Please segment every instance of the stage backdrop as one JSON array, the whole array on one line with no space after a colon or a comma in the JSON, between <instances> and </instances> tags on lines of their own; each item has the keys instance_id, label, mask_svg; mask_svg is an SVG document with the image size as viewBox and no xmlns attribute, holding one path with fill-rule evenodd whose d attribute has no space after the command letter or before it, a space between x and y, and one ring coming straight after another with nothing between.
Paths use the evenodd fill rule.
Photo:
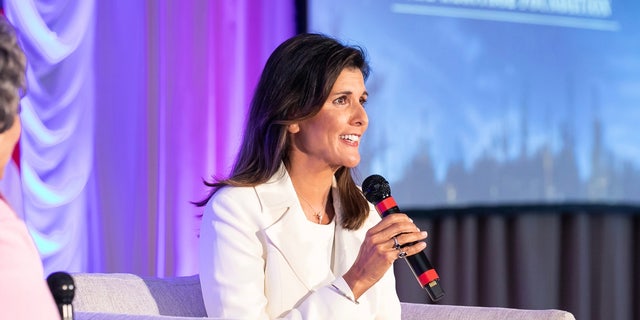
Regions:
<instances>
[{"instance_id":1,"label":"stage backdrop","mask_svg":"<svg viewBox=\"0 0 640 320\"><path fill-rule=\"evenodd\" d=\"M640 108L640 2L629 0L582 0L544 1L502 0L309 0L309 30L336 35L350 43L364 46L370 55L372 74L367 84L370 95L367 109L372 123L363 140L362 176L377 172L387 178L398 201L406 207L421 208L471 204L522 203L560 203L568 201L639 203L640 196L640 136L637 132Z\"/></svg>"},{"instance_id":2,"label":"stage backdrop","mask_svg":"<svg viewBox=\"0 0 640 320\"><path fill-rule=\"evenodd\" d=\"M379 173L389 179L394 197L421 228L430 232L427 252L438 271L446 296L438 303L540 309L558 308L570 311L579 319L639 319L640 279L637 274L640 259L638 205L640 197L640 134L636 133L640 112L640 2L631 0L379 0L309 0L309 28L367 48L373 69L367 85L370 126L362 141L361 176ZM397 287L402 302L430 302L405 265L396 263Z\"/></svg>"},{"instance_id":3,"label":"stage backdrop","mask_svg":"<svg viewBox=\"0 0 640 320\"><path fill-rule=\"evenodd\" d=\"M156 1L32 0L4 0L8 18L16 25L29 60L29 93L23 101L21 151L21 174L25 204L24 215L43 257L46 274L59 270L70 271L131 272L142 275L182 275L197 273L198 217L201 211L190 203L207 195L201 180L214 175L226 175L239 143L246 110L260 71L272 49L295 32L293 0Z\"/></svg>"}]
</instances>

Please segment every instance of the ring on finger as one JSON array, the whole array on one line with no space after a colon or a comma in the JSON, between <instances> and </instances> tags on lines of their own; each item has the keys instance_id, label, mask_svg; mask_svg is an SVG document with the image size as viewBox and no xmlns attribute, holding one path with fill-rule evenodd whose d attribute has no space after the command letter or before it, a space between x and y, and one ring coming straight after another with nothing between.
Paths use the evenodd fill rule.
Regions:
<instances>
[{"instance_id":1,"label":"ring on finger","mask_svg":"<svg viewBox=\"0 0 640 320\"><path fill-rule=\"evenodd\" d=\"M398 254L398 258L402 259L403 257L404 259L407 255L408 254L404 251L400 251Z\"/></svg>"},{"instance_id":2,"label":"ring on finger","mask_svg":"<svg viewBox=\"0 0 640 320\"><path fill-rule=\"evenodd\" d=\"M401 247L395 235L393 238L392 236L392 238L394 242L394 249L399 250L400 250Z\"/></svg>"}]
</instances>

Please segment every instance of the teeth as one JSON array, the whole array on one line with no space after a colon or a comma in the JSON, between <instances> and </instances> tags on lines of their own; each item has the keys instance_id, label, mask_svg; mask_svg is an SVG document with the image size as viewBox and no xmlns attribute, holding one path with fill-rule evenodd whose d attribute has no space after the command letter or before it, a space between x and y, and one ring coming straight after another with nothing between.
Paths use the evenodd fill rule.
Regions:
<instances>
[{"instance_id":1,"label":"teeth","mask_svg":"<svg viewBox=\"0 0 640 320\"><path fill-rule=\"evenodd\" d=\"M340 138L345 140L354 141L352 142L359 141L359 136L351 134L347 135L341 135Z\"/></svg>"}]
</instances>

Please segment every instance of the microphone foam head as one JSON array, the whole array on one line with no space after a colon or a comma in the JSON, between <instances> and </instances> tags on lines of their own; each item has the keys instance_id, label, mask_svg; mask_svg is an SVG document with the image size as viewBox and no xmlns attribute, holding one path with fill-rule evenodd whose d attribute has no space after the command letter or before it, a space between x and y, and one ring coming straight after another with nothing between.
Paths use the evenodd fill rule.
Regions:
<instances>
[{"instance_id":1,"label":"microphone foam head","mask_svg":"<svg viewBox=\"0 0 640 320\"><path fill-rule=\"evenodd\" d=\"M391 196L390 186L386 179L379 175L375 174L368 177L363 181L362 185L363 193L368 201L374 204L376 204L386 198Z\"/></svg>"},{"instance_id":2,"label":"microphone foam head","mask_svg":"<svg viewBox=\"0 0 640 320\"><path fill-rule=\"evenodd\" d=\"M61 304L71 304L74 297L75 287L74 280L68 273L64 272L54 272L47 277L47 283L56 303Z\"/></svg>"}]
</instances>

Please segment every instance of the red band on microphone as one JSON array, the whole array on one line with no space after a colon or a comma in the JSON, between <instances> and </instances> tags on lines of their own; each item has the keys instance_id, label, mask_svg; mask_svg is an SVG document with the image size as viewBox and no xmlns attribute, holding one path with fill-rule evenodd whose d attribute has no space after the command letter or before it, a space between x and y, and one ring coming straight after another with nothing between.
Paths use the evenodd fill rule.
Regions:
<instances>
[{"instance_id":1,"label":"red band on microphone","mask_svg":"<svg viewBox=\"0 0 640 320\"><path fill-rule=\"evenodd\" d=\"M435 280L439 279L439 277L435 269L430 269L425 272L417 277L419 282L423 287L427 285L429 283Z\"/></svg>"},{"instance_id":2,"label":"red band on microphone","mask_svg":"<svg viewBox=\"0 0 640 320\"><path fill-rule=\"evenodd\" d=\"M397 205L393 197L387 197L381 201L377 204L375 206L379 213L381 214L392 208L397 207Z\"/></svg>"}]
</instances>

